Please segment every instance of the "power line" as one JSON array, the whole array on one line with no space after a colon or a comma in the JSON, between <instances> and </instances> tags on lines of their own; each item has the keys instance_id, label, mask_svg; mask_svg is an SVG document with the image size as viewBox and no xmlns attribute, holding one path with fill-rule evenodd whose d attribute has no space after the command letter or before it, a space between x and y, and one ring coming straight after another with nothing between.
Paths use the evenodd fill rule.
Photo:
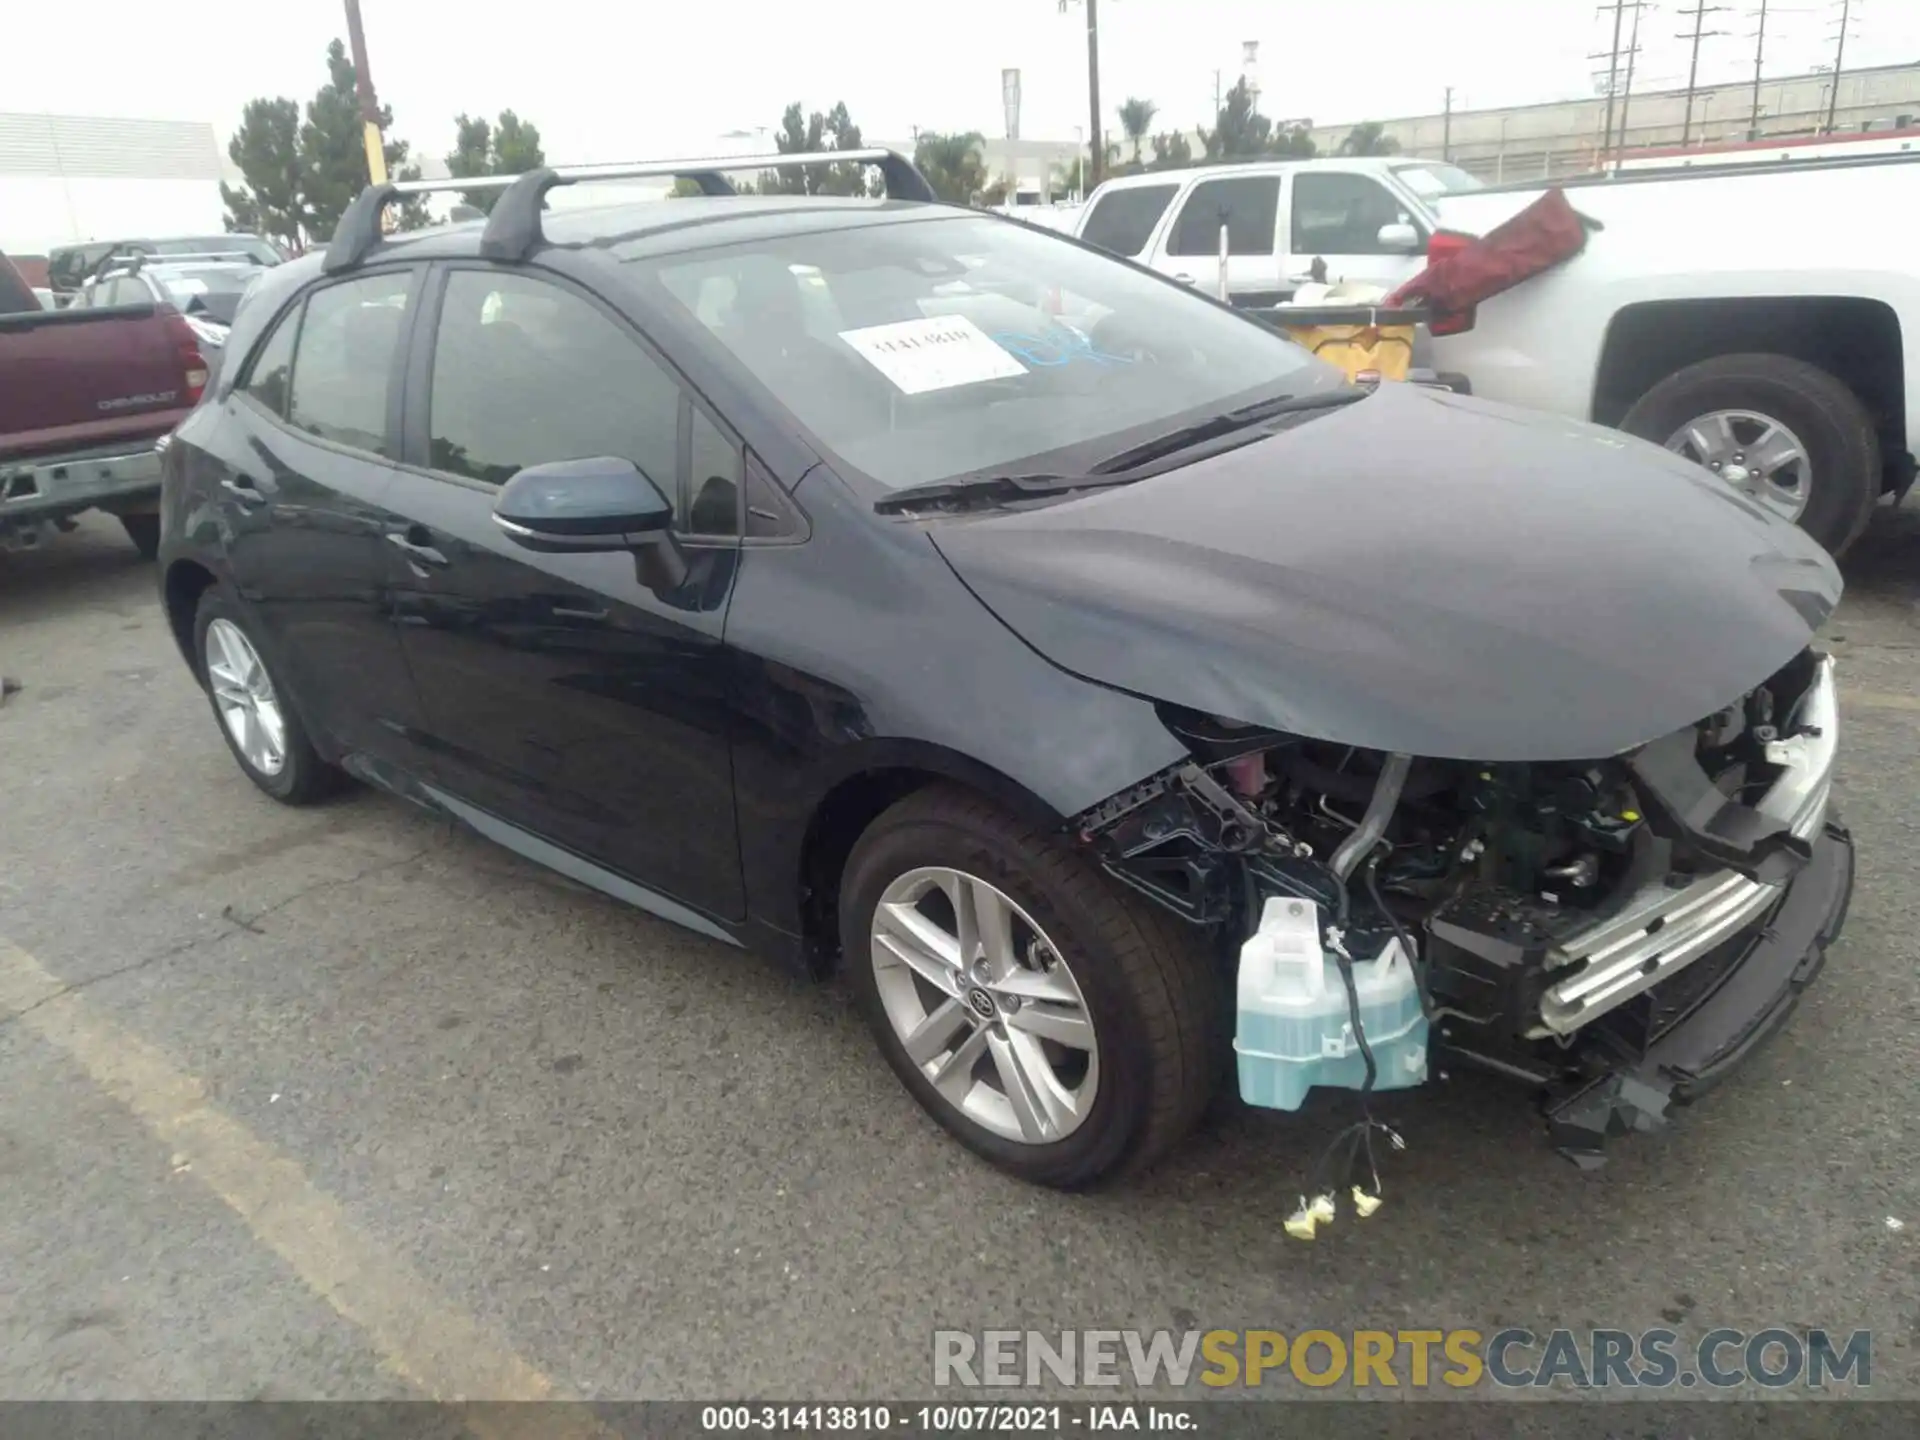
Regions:
<instances>
[{"instance_id":1,"label":"power line","mask_svg":"<svg viewBox=\"0 0 1920 1440\"><path fill-rule=\"evenodd\" d=\"M1703 30L1705 18L1709 14L1725 12L1731 7L1699 3L1693 9L1677 12L1682 15L1690 15L1694 22L1690 37L1687 32L1679 32L1674 38L1691 39L1691 56L1688 74L1681 146L1685 148L1690 143L1692 111L1696 94L1698 65L1702 41L1723 36L1729 32Z\"/></svg>"},{"instance_id":2,"label":"power line","mask_svg":"<svg viewBox=\"0 0 1920 1440\"><path fill-rule=\"evenodd\" d=\"M1825 128L1827 133L1833 133L1843 69L1845 45L1854 0L1840 0L1840 16L1837 31L1836 51L1829 97Z\"/></svg>"},{"instance_id":3,"label":"power line","mask_svg":"<svg viewBox=\"0 0 1920 1440\"><path fill-rule=\"evenodd\" d=\"M1606 97L1605 118L1599 160L1601 169L1605 169L1614 147L1615 99L1621 95L1620 63L1622 55L1626 56L1628 64L1626 87L1630 92L1633 57L1638 50L1637 33L1640 11L1648 7L1645 0L1610 0L1595 12L1601 15L1611 11L1613 16L1612 37L1609 51L1592 54L1588 58L1593 60L1608 59L1608 69L1604 89ZM1623 51L1621 42L1624 19L1628 10L1634 13L1633 37ZM1624 112L1621 133L1624 142Z\"/></svg>"}]
</instances>

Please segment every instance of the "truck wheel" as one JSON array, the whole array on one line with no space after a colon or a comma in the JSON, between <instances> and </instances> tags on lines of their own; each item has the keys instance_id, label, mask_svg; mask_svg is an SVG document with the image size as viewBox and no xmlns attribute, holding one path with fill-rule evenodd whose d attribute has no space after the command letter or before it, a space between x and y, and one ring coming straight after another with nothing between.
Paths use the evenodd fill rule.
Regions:
<instances>
[{"instance_id":1,"label":"truck wheel","mask_svg":"<svg viewBox=\"0 0 1920 1440\"><path fill-rule=\"evenodd\" d=\"M150 561L157 557L160 537L160 516L156 513L123 515L119 517L125 531L142 559Z\"/></svg>"},{"instance_id":2,"label":"truck wheel","mask_svg":"<svg viewBox=\"0 0 1920 1440\"><path fill-rule=\"evenodd\" d=\"M1881 489L1881 452L1873 420L1854 393L1833 375L1810 364L1783 355L1760 353L1720 356L1684 368L1652 387L1632 407L1620 427L1705 465L1769 511L1800 526L1837 557L1865 528Z\"/></svg>"},{"instance_id":3,"label":"truck wheel","mask_svg":"<svg viewBox=\"0 0 1920 1440\"><path fill-rule=\"evenodd\" d=\"M872 824L849 858L841 890L840 925L852 981L880 1047L904 1085L937 1121L973 1151L1022 1180L1062 1188L1080 1188L1147 1166L1179 1143L1202 1114L1223 1070L1228 989L1198 935L1117 884L1069 845L957 787L935 786L903 799Z\"/></svg>"}]
</instances>

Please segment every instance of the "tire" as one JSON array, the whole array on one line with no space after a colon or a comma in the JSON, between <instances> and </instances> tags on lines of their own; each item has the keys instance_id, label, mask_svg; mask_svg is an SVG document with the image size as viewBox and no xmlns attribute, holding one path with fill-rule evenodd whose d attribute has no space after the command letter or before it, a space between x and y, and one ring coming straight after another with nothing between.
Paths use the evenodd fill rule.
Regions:
<instances>
[{"instance_id":1,"label":"tire","mask_svg":"<svg viewBox=\"0 0 1920 1440\"><path fill-rule=\"evenodd\" d=\"M1809 464L1805 505L1796 522L1835 556L1842 554L1865 528L1881 492L1882 462L1877 432L1863 404L1843 382L1816 366L1783 355L1758 353L1720 356L1684 368L1652 387L1634 404L1620 426L1629 433L1664 445L1692 421L1718 411L1747 411L1776 421L1802 440Z\"/></svg>"},{"instance_id":2,"label":"tire","mask_svg":"<svg viewBox=\"0 0 1920 1440\"><path fill-rule=\"evenodd\" d=\"M881 1050L907 1089L934 1118L971 1150L1021 1180L1062 1189L1080 1189L1143 1169L1164 1156L1195 1126L1226 1069L1222 1056L1228 1044L1226 979L1194 932L1122 888L1058 837L1019 822L971 792L938 785L909 795L878 818L855 845L843 877L839 919L852 981ZM913 978L874 941L874 921L884 895L932 867L954 871L994 888L1020 912L1013 925L1016 953L1030 924L1059 957L1053 968L1014 969L1022 979L1054 987L1063 968L1080 995L1099 1059L1096 1077L1078 1118L1059 1135L1008 1136L947 1097L909 1053L882 987L898 1001L903 983L933 1005L980 996L959 984L943 996L931 985ZM969 1031L929 1062L935 1069L959 1056L967 1043L1036 1046L1032 1033L1012 1034L1058 1010L1031 998L1025 1022L1011 1012L988 1022L968 1015ZM968 1090L975 1100L1009 1092L997 1053L982 1053L973 1072L988 1078ZM1076 1056L1047 1043L1071 1071ZM948 890L928 897L936 912ZM890 967L884 983L875 953Z\"/></svg>"},{"instance_id":3,"label":"tire","mask_svg":"<svg viewBox=\"0 0 1920 1440\"><path fill-rule=\"evenodd\" d=\"M217 585L203 592L196 612L194 632L197 667L219 731L244 773L258 788L279 802L297 807L314 803L339 790L346 779L342 772L324 762L313 747L279 676L275 673L247 620L224 586ZM243 687L256 697L269 697L277 713L280 763L277 768L249 754L234 734L223 707L221 673L230 677L246 673L231 663L230 636L235 631L242 637L264 676L264 686Z\"/></svg>"},{"instance_id":4,"label":"tire","mask_svg":"<svg viewBox=\"0 0 1920 1440\"><path fill-rule=\"evenodd\" d=\"M119 519L128 537L143 560L152 561L157 558L160 539L160 517L158 513L121 515Z\"/></svg>"}]
</instances>

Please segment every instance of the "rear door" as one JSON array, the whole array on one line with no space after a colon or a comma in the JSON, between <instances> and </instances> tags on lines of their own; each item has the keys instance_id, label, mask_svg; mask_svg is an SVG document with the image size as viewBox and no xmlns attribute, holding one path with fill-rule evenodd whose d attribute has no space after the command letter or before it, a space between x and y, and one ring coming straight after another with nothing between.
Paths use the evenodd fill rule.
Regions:
<instances>
[{"instance_id":1,"label":"rear door","mask_svg":"<svg viewBox=\"0 0 1920 1440\"><path fill-rule=\"evenodd\" d=\"M408 367L408 464L398 476L391 503L405 523L389 540L405 649L424 698L441 776L455 798L720 919L745 914L732 796L730 715L722 634L740 554L744 454L737 440L699 403L623 319L588 293L548 275L456 262L442 268ZM674 501L687 581L667 593L648 588L629 553L541 554L519 547L491 519L499 487L527 464L608 455L629 459Z\"/></svg>"},{"instance_id":2,"label":"rear door","mask_svg":"<svg viewBox=\"0 0 1920 1440\"><path fill-rule=\"evenodd\" d=\"M1278 217L1283 175L1278 170L1210 177L1195 182L1179 202L1179 208L1156 248L1151 267L1213 295L1219 294L1221 230L1226 228L1228 240L1228 293L1249 303L1275 296L1285 288L1278 249Z\"/></svg>"},{"instance_id":3,"label":"rear door","mask_svg":"<svg viewBox=\"0 0 1920 1440\"><path fill-rule=\"evenodd\" d=\"M1422 269L1428 233L1422 220L1405 201L1371 173L1304 168L1292 174L1288 200L1289 224L1287 272L1295 277L1307 275L1317 259L1325 262L1327 282L1353 281L1393 288ZM1382 235L1385 226L1410 226L1412 241L1402 244Z\"/></svg>"},{"instance_id":4,"label":"rear door","mask_svg":"<svg viewBox=\"0 0 1920 1440\"><path fill-rule=\"evenodd\" d=\"M398 444L401 355L421 275L414 269L398 268L351 276L310 290L286 311L251 353L215 424L197 419L182 435L194 441L187 463L207 467L199 491L216 495L232 578L285 671L305 719L347 751L418 773L427 768L416 747L421 727L419 703L391 616L386 537L400 522L382 506L393 481Z\"/></svg>"}]
</instances>

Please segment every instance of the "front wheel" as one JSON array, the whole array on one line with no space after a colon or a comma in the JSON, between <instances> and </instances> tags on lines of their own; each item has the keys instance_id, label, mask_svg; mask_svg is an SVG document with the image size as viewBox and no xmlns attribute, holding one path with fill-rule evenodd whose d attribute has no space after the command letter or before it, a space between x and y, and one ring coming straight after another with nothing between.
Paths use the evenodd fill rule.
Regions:
<instances>
[{"instance_id":1,"label":"front wheel","mask_svg":"<svg viewBox=\"0 0 1920 1440\"><path fill-rule=\"evenodd\" d=\"M1225 982L1193 932L1120 887L1059 837L1028 827L965 790L938 786L909 796L880 817L855 846L842 886L839 922L854 986L883 1053L915 1099L962 1143L1019 1179L1077 1189L1149 1165L1185 1137L1204 1109L1223 1067Z\"/></svg>"},{"instance_id":2,"label":"front wheel","mask_svg":"<svg viewBox=\"0 0 1920 1440\"><path fill-rule=\"evenodd\" d=\"M1881 490L1881 450L1872 418L1850 388L1825 370L1778 353L1719 356L1684 368L1654 386L1633 405L1620 428L1694 460L1774 514L1799 525L1837 557L1863 532Z\"/></svg>"}]
</instances>

